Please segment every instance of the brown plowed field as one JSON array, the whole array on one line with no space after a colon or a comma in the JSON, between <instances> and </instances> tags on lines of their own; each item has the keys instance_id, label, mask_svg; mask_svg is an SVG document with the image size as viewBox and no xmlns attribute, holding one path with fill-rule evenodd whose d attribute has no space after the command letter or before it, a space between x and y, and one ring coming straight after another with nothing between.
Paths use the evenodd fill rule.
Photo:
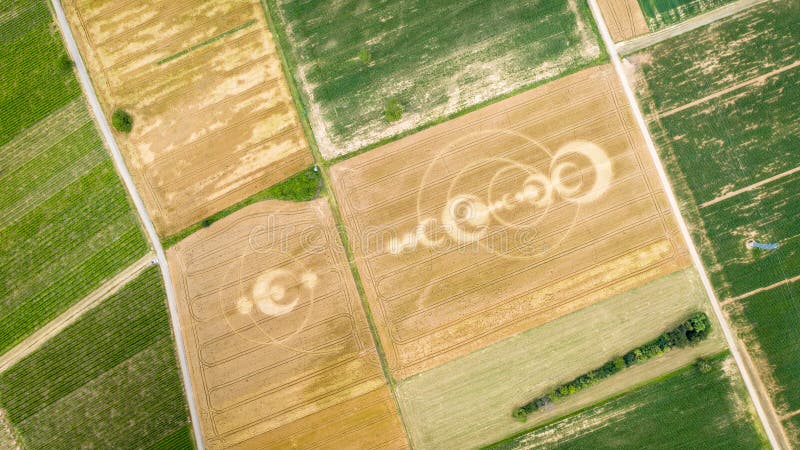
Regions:
<instances>
[{"instance_id":1,"label":"brown plowed field","mask_svg":"<svg viewBox=\"0 0 800 450\"><path fill-rule=\"evenodd\" d=\"M129 135L118 134L117 139L160 235L172 234L309 166L312 159L283 74L279 57L258 0L191 0L124 2L105 0L66 0L64 5L106 113L122 107L132 115L135 127Z\"/></svg>"},{"instance_id":2,"label":"brown plowed field","mask_svg":"<svg viewBox=\"0 0 800 450\"><path fill-rule=\"evenodd\" d=\"M637 0L598 0L598 5L614 42L627 40L640 35L647 34L649 30L647 23Z\"/></svg>"},{"instance_id":3,"label":"brown plowed field","mask_svg":"<svg viewBox=\"0 0 800 450\"><path fill-rule=\"evenodd\" d=\"M393 376L403 379L691 264L649 157L610 65L583 71L333 166L331 174L361 275Z\"/></svg>"},{"instance_id":4,"label":"brown plowed field","mask_svg":"<svg viewBox=\"0 0 800 450\"><path fill-rule=\"evenodd\" d=\"M401 424L386 383L348 264L326 200L322 199L302 204L273 201L254 204L198 232L169 250L168 258L177 293L180 318L205 440L208 448L282 448L348 433L375 444L376 435L386 438L386 445L397 447L405 446ZM375 414L360 414L361 409Z\"/></svg>"}]
</instances>

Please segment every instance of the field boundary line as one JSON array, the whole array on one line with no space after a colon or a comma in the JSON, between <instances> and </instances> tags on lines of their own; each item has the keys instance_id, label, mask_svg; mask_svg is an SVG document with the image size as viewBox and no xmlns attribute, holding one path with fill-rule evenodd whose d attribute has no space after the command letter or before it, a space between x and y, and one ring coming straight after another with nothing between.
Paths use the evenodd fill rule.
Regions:
<instances>
[{"instance_id":1,"label":"field boundary line","mask_svg":"<svg viewBox=\"0 0 800 450\"><path fill-rule=\"evenodd\" d=\"M791 278L787 278L772 284L768 286L762 287L740 295L726 299L720 304L726 305L762 292L768 291L790 283L800 281L800 275Z\"/></svg>"},{"instance_id":2,"label":"field boundary line","mask_svg":"<svg viewBox=\"0 0 800 450\"><path fill-rule=\"evenodd\" d=\"M795 61L795 62L767 73L739 83L714 93L702 98L672 109L662 113L657 113L658 118L664 118L702 104L706 102L717 98L734 91L751 85L764 83L769 78L794 68L800 65L800 60Z\"/></svg>"},{"instance_id":3,"label":"field boundary line","mask_svg":"<svg viewBox=\"0 0 800 450\"><path fill-rule=\"evenodd\" d=\"M603 18L596 0L589 0L589 5L628 102L656 169L670 205L695 267L699 274L723 333L741 374L754 406L771 446L777 449L790 448L774 409L766 392L760 392L753 379L757 374L755 370L747 364L730 326L723 312L686 222L683 217L675 194L660 158L620 58ZM781 439L780 444L772 425L774 421L778 424ZM768 412L762 403L762 399L767 404Z\"/></svg>"},{"instance_id":4,"label":"field boundary line","mask_svg":"<svg viewBox=\"0 0 800 450\"><path fill-rule=\"evenodd\" d=\"M186 352L180 325L175 293L168 267L166 256L152 221L123 158L102 108L81 54L79 50L60 0L50 0L69 56L74 62L74 68L103 140L111 154L114 165L133 203L155 253L162 277L167 300L171 326L188 408L197 450L204 450L205 448L200 426L199 415L189 374Z\"/></svg>"},{"instance_id":5,"label":"field boundary line","mask_svg":"<svg viewBox=\"0 0 800 450\"><path fill-rule=\"evenodd\" d=\"M155 255L154 251L149 251L146 255L107 281L74 305L5 353L0 358L0 374L39 348L51 338L79 319L82 315L100 304L108 298L119 291L126 284L143 272L146 268L150 266Z\"/></svg>"},{"instance_id":6,"label":"field boundary line","mask_svg":"<svg viewBox=\"0 0 800 450\"><path fill-rule=\"evenodd\" d=\"M637 51L712 23L736 14L758 4L765 2L769 0L741 0L731 4L725 5L689 19L680 23L670 26L649 34L626 41L621 42L612 47L616 49L617 53L622 56L628 55Z\"/></svg>"},{"instance_id":7,"label":"field boundary line","mask_svg":"<svg viewBox=\"0 0 800 450\"><path fill-rule=\"evenodd\" d=\"M785 414L779 418L783 421L789 419L798 415L800 415L800 409L799 409L792 412Z\"/></svg>"},{"instance_id":8,"label":"field boundary line","mask_svg":"<svg viewBox=\"0 0 800 450\"><path fill-rule=\"evenodd\" d=\"M757 182L745 187L728 193L706 202L700 205L701 209L731 198L743 193L756 189L769 183L786 177L798 172L800 172L800 166L799 166L782 173Z\"/></svg>"}]
</instances>

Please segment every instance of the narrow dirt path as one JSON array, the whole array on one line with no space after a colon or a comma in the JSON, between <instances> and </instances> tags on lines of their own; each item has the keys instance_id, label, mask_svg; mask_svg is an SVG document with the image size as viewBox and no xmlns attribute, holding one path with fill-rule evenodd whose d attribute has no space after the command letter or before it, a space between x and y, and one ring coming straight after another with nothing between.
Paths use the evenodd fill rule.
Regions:
<instances>
[{"instance_id":1,"label":"narrow dirt path","mask_svg":"<svg viewBox=\"0 0 800 450\"><path fill-rule=\"evenodd\" d=\"M704 287L709 297L713 309L732 354L741 373L756 412L772 447L777 449L790 448L777 414L763 385L758 378L748 354L740 346L740 342L733 332L717 297L682 214L668 176L657 152L655 145L628 78L619 55L597 4L597 0L589 0L590 7L607 50L620 81L638 127L643 137L650 155L666 193L672 211L695 266L699 273Z\"/></svg>"},{"instance_id":2,"label":"narrow dirt path","mask_svg":"<svg viewBox=\"0 0 800 450\"><path fill-rule=\"evenodd\" d=\"M132 280L152 264L155 254L151 251L139 260L116 275L87 296L14 347L0 357L0 372L5 371L22 359L36 350L45 342L73 323L86 312L98 305L107 298L118 291L128 282Z\"/></svg>"},{"instance_id":3,"label":"narrow dirt path","mask_svg":"<svg viewBox=\"0 0 800 450\"><path fill-rule=\"evenodd\" d=\"M726 305L734 302L751 296L763 292L768 291L787 284L795 282L800 281L800 275L794 277L782 280L766 287L762 287L738 296L729 298L722 302L721 305Z\"/></svg>"},{"instance_id":4,"label":"narrow dirt path","mask_svg":"<svg viewBox=\"0 0 800 450\"><path fill-rule=\"evenodd\" d=\"M735 14L767 0L741 0L689 19L680 23L660 30L650 34L617 44L616 49L620 56L624 56L663 41Z\"/></svg>"},{"instance_id":5,"label":"narrow dirt path","mask_svg":"<svg viewBox=\"0 0 800 450\"><path fill-rule=\"evenodd\" d=\"M700 205L701 209L731 198L746 192L751 191L769 183L793 174L799 172L800 172L800 166L777 175L773 176L737 190L728 193L706 202Z\"/></svg>"}]
</instances>

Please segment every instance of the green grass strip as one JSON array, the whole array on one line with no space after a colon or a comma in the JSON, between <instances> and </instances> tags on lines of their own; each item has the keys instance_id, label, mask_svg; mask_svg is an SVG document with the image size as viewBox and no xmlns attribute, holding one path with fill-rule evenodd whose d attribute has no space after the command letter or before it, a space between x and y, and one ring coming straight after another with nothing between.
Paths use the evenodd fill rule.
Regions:
<instances>
[{"instance_id":1,"label":"green grass strip","mask_svg":"<svg viewBox=\"0 0 800 450\"><path fill-rule=\"evenodd\" d=\"M206 40L189 48L160 60L155 64L160 65L172 61L200 48L210 44L216 41L246 28L256 23L255 18L245 23Z\"/></svg>"}]
</instances>

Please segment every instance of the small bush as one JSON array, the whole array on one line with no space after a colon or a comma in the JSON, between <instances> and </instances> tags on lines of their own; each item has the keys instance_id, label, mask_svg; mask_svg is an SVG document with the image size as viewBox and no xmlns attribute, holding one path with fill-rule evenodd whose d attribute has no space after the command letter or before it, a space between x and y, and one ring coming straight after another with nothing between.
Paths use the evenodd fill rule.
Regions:
<instances>
[{"instance_id":1,"label":"small bush","mask_svg":"<svg viewBox=\"0 0 800 450\"><path fill-rule=\"evenodd\" d=\"M203 228L207 228L208 227L214 223L214 220L211 218L206 218L201 221L201 225Z\"/></svg>"},{"instance_id":2,"label":"small bush","mask_svg":"<svg viewBox=\"0 0 800 450\"><path fill-rule=\"evenodd\" d=\"M396 98L389 98L386 102L384 112L386 121L392 123L390 122L395 122L401 119L404 111L403 107L400 103Z\"/></svg>"},{"instance_id":3,"label":"small bush","mask_svg":"<svg viewBox=\"0 0 800 450\"><path fill-rule=\"evenodd\" d=\"M695 363L695 368L701 373L707 373L711 372L714 368L713 363L707 359L699 358Z\"/></svg>"},{"instance_id":4,"label":"small bush","mask_svg":"<svg viewBox=\"0 0 800 450\"><path fill-rule=\"evenodd\" d=\"M372 56L370 52L366 48L362 48L359 53L358 57L361 62L366 65L369 65L372 61Z\"/></svg>"},{"instance_id":5,"label":"small bush","mask_svg":"<svg viewBox=\"0 0 800 450\"><path fill-rule=\"evenodd\" d=\"M74 63L67 54L62 54L58 61L58 65L59 69L63 72L71 72L74 65Z\"/></svg>"},{"instance_id":6,"label":"small bush","mask_svg":"<svg viewBox=\"0 0 800 450\"><path fill-rule=\"evenodd\" d=\"M128 133L132 130L133 124L133 120L131 116L125 111L121 109L117 109L112 116L112 124L115 129L120 132Z\"/></svg>"},{"instance_id":7,"label":"small bush","mask_svg":"<svg viewBox=\"0 0 800 450\"><path fill-rule=\"evenodd\" d=\"M513 410L512 415L512 417L516 420L520 422L525 422L527 419L527 413L525 409L521 407Z\"/></svg>"}]
</instances>

